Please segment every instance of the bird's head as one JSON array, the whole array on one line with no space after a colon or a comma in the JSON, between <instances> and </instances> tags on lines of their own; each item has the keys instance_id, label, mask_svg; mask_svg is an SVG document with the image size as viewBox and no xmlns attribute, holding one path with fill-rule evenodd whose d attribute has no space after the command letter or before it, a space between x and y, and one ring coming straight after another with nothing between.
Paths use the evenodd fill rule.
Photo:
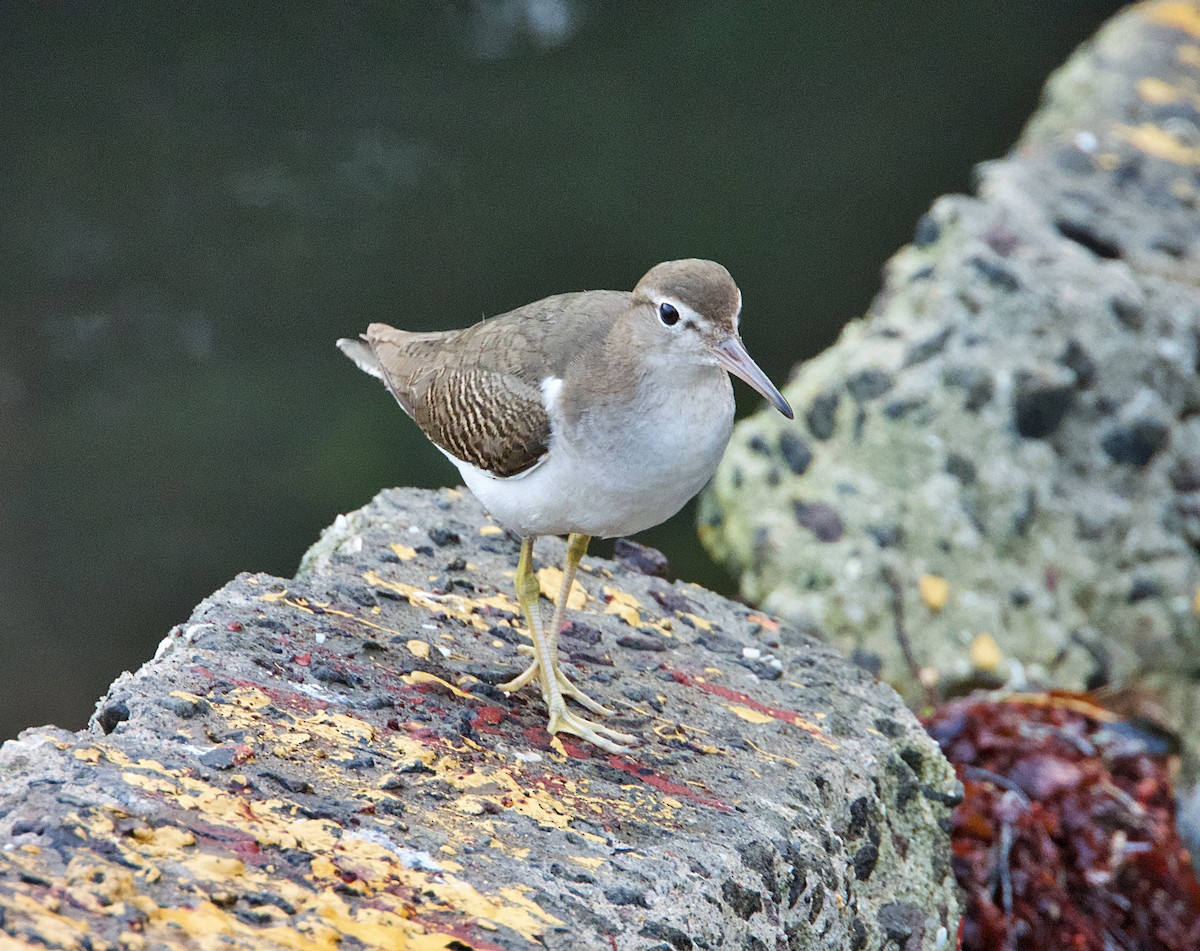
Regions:
<instances>
[{"instance_id":1,"label":"bird's head","mask_svg":"<svg viewBox=\"0 0 1200 951\"><path fill-rule=\"evenodd\" d=\"M738 332L742 295L726 268L716 262L700 259L684 259L658 264L645 274L633 290L632 308L639 324L639 337L670 361L719 366L745 381L789 419L793 418L792 408L748 353Z\"/></svg>"}]
</instances>

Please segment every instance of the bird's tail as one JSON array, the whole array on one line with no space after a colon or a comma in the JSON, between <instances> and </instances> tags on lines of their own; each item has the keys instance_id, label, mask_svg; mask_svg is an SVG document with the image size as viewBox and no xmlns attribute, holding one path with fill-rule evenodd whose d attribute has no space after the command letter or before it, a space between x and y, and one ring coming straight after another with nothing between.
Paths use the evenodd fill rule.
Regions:
<instances>
[{"instance_id":1,"label":"bird's tail","mask_svg":"<svg viewBox=\"0 0 1200 951\"><path fill-rule=\"evenodd\" d=\"M363 371L387 383L381 364L369 344L360 339L342 338L337 340L337 347Z\"/></svg>"}]
</instances>

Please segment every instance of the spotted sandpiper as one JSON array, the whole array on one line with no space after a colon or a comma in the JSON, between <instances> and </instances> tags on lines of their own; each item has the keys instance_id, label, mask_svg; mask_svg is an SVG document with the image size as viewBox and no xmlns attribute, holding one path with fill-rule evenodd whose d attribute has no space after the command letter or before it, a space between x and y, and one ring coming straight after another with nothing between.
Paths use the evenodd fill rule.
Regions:
<instances>
[{"instance_id":1,"label":"spotted sandpiper","mask_svg":"<svg viewBox=\"0 0 1200 951\"><path fill-rule=\"evenodd\" d=\"M532 639L529 668L500 688L511 693L537 678L549 712L548 732L570 732L610 752L624 752L636 739L577 714L565 705L568 697L599 716L613 713L574 685L558 663L558 640L576 570L592 537L630 536L674 516L710 479L730 438L735 411L729 372L744 380L790 419L790 405L748 354L738 332L742 296L726 268L709 260L689 259L657 264L629 292L589 291L548 297L464 329L444 332L408 332L374 322L360 340L340 339L337 345L364 371L381 379L408 415L459 470L467 486L495 518L522 538L514 586ZM540 535L568 535L567 557L549 628L545 627L538 607L539 585L533 567L533 542Z\"/></svg>"}]
</instances>

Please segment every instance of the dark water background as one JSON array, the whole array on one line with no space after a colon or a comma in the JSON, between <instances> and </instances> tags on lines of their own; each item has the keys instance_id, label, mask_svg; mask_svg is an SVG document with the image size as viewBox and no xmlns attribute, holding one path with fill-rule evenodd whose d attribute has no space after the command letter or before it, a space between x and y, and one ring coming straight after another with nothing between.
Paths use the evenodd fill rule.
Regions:
<instances>
[{"instance_id":1,"label":"dark water background","mask_svg":"<svg viewBox=\"0 0 1200 951\"><path fill-rule=\"evenodd\" d=\"M765 369L781 383L792 365L827 345L877 290L879 269L935 195L968 187L972 164L1004 153L1035 104L1043 78L1119 4L1094 0L942 0L856 3L610 2L579 0L249 7L215 4L11 3L0 7L0 739L49 720L76 729L115 675L138 666L197 601L245 568L288 575L322 527L387 484L452 485L458 478L379 388L335 351L332 341L376 319L415 329L456 327L559 290L630 286L655 261L690 255L713 257L729 266L745 293L744 338ZM731 585L697 548L689 510L642 539L665 550L680 575L728 590Z\"/></svg>"}]
</instances>

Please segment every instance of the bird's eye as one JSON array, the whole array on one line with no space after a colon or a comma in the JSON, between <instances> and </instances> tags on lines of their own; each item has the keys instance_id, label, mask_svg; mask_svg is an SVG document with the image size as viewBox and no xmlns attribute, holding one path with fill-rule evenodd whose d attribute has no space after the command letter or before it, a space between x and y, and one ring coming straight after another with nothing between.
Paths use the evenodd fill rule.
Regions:
<instances>
[{"instance_id":1,"label":"bird's eye","mask_svg":"<svg viewBox=\"0 0 1200 951\"><path fill-rule=\"evenodd\" d=\"M671 326L675 325L679 321L680 316L676 307L666 301L659 305L659 316L664 325Z\"/></svg>"}]
</instances>

